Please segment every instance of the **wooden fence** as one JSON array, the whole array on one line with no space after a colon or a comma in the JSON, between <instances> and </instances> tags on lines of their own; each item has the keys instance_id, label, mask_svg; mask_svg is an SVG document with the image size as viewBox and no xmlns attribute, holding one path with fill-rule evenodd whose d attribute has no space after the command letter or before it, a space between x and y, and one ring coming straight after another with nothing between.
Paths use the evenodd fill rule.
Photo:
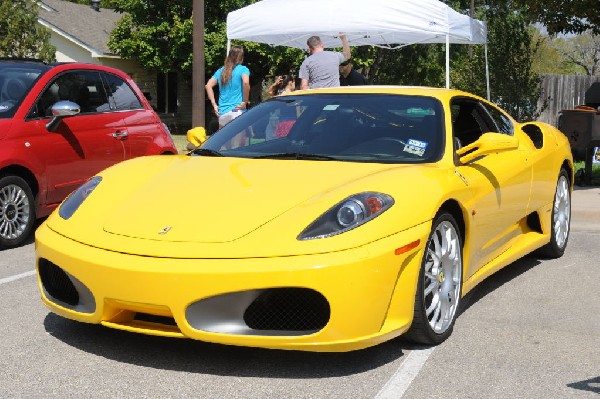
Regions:
<instances>
[{"instance_id":1,"label":"wooden fence","mask_svg":"<svg viewBox=\"0 0 600 399\"><path fill-rule=\"evenodd\" d=\"M538 105L539 110L547 99L546 107L540 115L537 120L557 126L558 117L561 110L568 109L572 109L577 105L581 105L585 104L585 92L594 82L600 82L600 76L572 75L543 74L541 83L542 91Z\"/></svg>"}]
</instances>

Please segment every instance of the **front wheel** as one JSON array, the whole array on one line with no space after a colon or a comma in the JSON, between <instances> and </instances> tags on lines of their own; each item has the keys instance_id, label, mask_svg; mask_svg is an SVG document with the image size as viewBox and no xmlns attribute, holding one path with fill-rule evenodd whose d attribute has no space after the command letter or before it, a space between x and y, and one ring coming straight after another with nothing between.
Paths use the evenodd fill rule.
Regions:
<instances>
[{"instance_id":1,"label":"front wheel","mask_svg":"<svg viewBox=\"0 0 600 399\"><path fill-rule=\"evenodd\" d=\"M17 176L5 176L0 178L0 248L11 248L21 245L29 236L33 228L35 220L35 210L33 194L27 183L21 178Z\"/></svg>"},{"instance_id":2,"label":"front wheel","mask_svg":"<svg viewBox=\"0 0 600 399\"><path fill-rule=\"evenodd\" d=\"M416 292L413 323L404 338L420 344L435 345L439 344L449 337L452 331L456 317L461 295L462 281L462 240L454 217L447 213L442 213L434 219L431 232L424 253Z\"/></svg>"},{"instance_id":3,"label":"front wheel","mask_svg":"<svg viewBox=\"0 0 600 399\"><path fill-rule=\"evenodd\" d=\"M551 220L552 221L550 242L544 246L539 250L539 254L544 257L551 258L558 258L563 255L567 245L570 231L571 207L571 193L569 181L569 176L566 170L562 168L559 174L553 204Z\"/></svg>"}]
</instances>

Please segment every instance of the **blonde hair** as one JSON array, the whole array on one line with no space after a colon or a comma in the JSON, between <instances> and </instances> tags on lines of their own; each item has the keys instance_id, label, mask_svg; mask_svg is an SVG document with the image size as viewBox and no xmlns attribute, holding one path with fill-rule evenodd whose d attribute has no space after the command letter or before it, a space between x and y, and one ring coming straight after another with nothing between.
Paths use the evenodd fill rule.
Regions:
<instances>
[{"instance_id":1,"label":"blonde hair","mask_svg":"<svg viewBox=\"0 0 600 399\"><path fill-rule=\"evenodd\" d=\"M243 62L244 51L242 47L237 45L231 48L225 62L224 68L221 74L221 83L224 87L230 80L232 76L232 72L235 67Z\"/></svg>"}]
</instances>

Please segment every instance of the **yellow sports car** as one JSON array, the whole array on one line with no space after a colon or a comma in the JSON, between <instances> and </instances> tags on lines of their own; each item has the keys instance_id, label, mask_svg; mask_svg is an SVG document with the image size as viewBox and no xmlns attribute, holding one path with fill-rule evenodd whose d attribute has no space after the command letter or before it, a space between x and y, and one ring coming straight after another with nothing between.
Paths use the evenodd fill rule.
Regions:
<instances>
[{"instance_id":1,"label":"yellow sports car","mask_svg":"<svg viewBox=\"0 0 600 399\"><path fill-rule=\"evenodd\" d=\"M37 270L42 301L51 311L66 318L123 330L168 337L185 337L222 344L313 351L346 351L368 347L401 335L421 344L439 344L450 335L464 294L494 272L533 251L545 257L561 257L569 237L573 166L569 142L559 130L542 123L519 124L497 106L471 94L448 89L368 86L301 91L267 100L231 122L187 155L146 157L124 162L103 171L70 195L36 232Z\"/></svg>"}]
</instances>

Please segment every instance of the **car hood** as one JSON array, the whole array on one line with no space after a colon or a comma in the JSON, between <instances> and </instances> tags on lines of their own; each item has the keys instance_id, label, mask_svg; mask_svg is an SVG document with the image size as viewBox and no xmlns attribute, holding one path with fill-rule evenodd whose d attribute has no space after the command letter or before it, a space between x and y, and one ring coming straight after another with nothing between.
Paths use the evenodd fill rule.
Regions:
<instances>
[{"instance_id":1,"label":"car hood","mask_svg":"<svg viewBox=\"0 0 600 399\"><path fill-rule=\"evenodd\" d=\"M115 165L100 174L103 180L68 221L63 219L55 212L47 221L48 227L64 236L89 245L114 251L149 256L192 258L199 256L209 258L282 256L321 253L355 248L430 220L433 206L424 205L428 201L437 202L448 187L441 183L448 172L434 165L396 165L369 163L229 158L175 155L138 158ZM298 235L322 214L347 197L366 191L382 192L392 196L397 204L374 220L350 231L326 239L298 240ZM414 188L414 182L423 182L433 178L438 184L426 184L428 195Z\"/></svg>"},{"instance_id":2,"label":"car hood","mask_svg":"<svg viewBox=\"0 0 600 399\"><path fill-rule=\"evenodd\" d=\"M133 237L157 240L209 243L228 242L244 236L314 196L358 178L356 172L349 174L348 165L340 162L288 161L259 160L235 158L216 158L202 159L192 158L171 164L139 186L136 190L123 197L107 218L103 227L106 232ZM363 166L362 176L382 169L381 165ZM300 168L298 162L304 163Z\"/></svg>"}]
</instances>

